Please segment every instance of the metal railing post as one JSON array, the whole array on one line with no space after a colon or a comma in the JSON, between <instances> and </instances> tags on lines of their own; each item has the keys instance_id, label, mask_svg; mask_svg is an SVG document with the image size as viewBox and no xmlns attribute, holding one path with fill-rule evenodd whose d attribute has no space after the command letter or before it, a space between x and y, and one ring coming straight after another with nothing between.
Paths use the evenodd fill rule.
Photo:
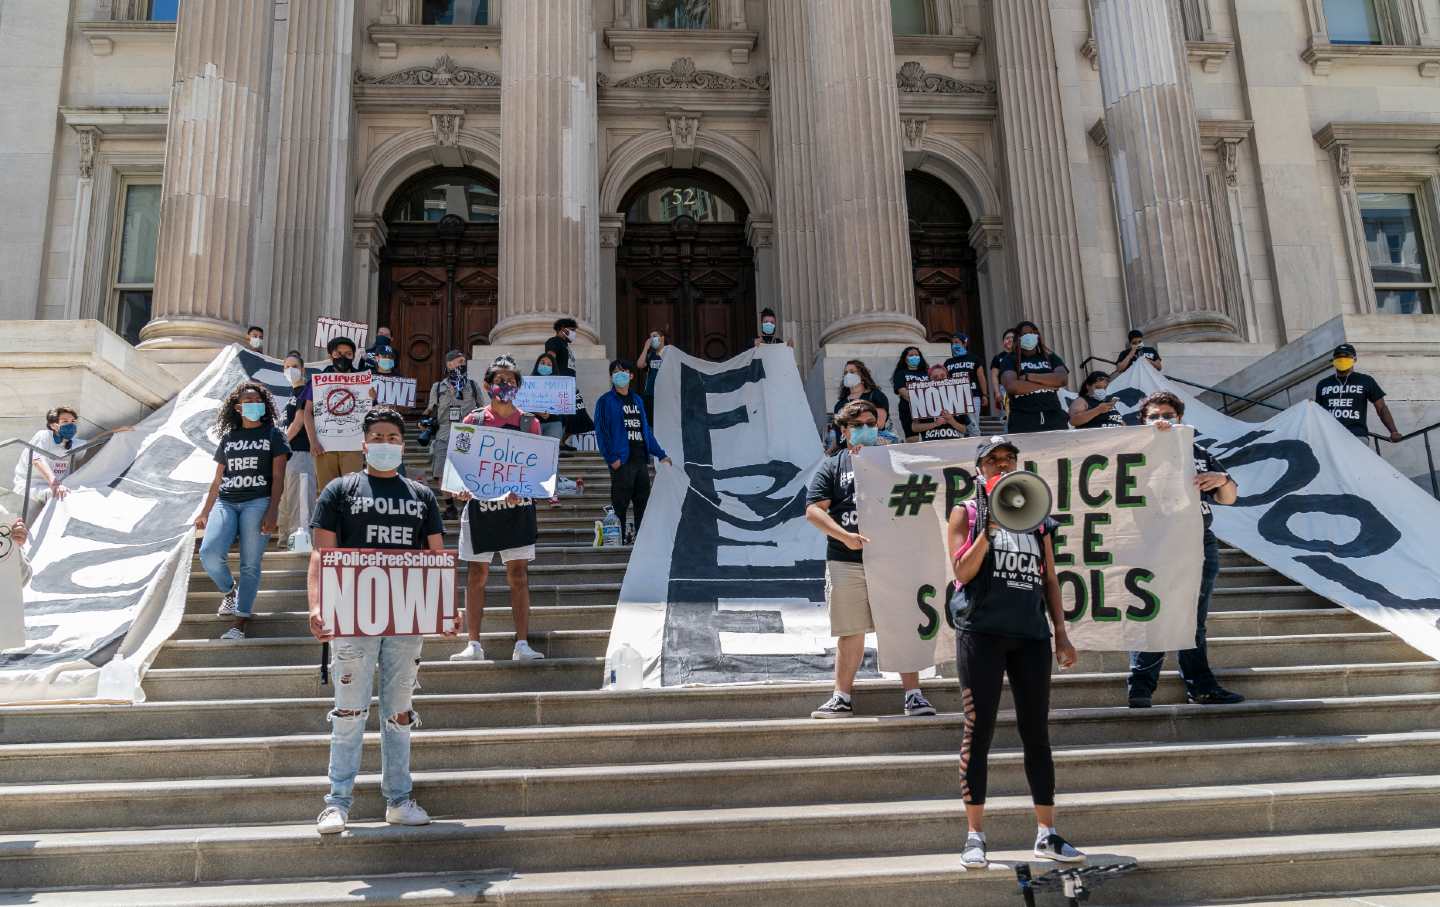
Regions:
<instances>
[{"instance_id":1,"label":"metal railing post","mask_svg":"<svg viewBox=\"0 0 1440 907\"><path fill-rule=\"evenodd\" d=\"M1427 468L1432 489L1432 494L1435 498L1440 499L1440 479L1437 478L1430 436L1430 429L1427 428L1423 434L1424 441L1427 457Z\"/></svg>"}]
</instances>

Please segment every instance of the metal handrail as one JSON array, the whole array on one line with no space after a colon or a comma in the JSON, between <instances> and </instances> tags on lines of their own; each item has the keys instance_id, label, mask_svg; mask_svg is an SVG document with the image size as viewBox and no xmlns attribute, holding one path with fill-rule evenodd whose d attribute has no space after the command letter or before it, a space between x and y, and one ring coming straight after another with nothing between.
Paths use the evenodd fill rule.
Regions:
<instances>
[{"instance_id":1,"label":"metal handrail","mask_svg":"<svg viewBox=\"0 0 1440 907\"><path fill-rule=\"evenodd\" d=\"M115 434L124 431L130 431L131 427L119 429L108 429L81 445L73 448L62 454L56 454L33 445L19 438L13 438L0 441L0 449L18 445L34 455L41 455L52 461L68 460L69 464L66 472L67 476L73 473L75 466L74 460L76 456L95 448ZM27 460L26 476L22 507L19 518L28 519L30 496L34 472L34 459L32 455Z\"/></svg>"},{"instance_id":2,"label":"metal handrail","mask_svg":"<svg viewBox=\"0 0 1440 907\"><path fill-rule=\"evenodd\" d=\"M1381 456L1379 445L1381 441L1392 444L1397 445L1418 436L1423 437L1427 463L1427 469L1433 496L1440 500L1440 477L1437 477L1435 459L1430 437L1430 433L1440 428L1440 421L1415 430L1393 441L1387 436L1383 436L1376 433L1366 431L1371 440L1376 454Z\"/></svg>"},{"instance_id":3,"label":"metal handrail","mask_svg":"<svg viewBox=\"0 0 1440 907\"><path fill-rule=\"evenodd\" d=\"M1191 387L1201 391L1216 394L1222 398L1222 413L1229 415L1230 400L1241 401L1270 409L1276 412L1283 412L1284 408L1267 402L1223 390L1217 387L1208 386L1166 373L1165 378L1170 381ZM1118 365L1117 361L1098 356L1091 356L1081 362L1080 367L1082 373L1092 362L1102 362L1113 366Z\"/></svg>"}]
</instances>

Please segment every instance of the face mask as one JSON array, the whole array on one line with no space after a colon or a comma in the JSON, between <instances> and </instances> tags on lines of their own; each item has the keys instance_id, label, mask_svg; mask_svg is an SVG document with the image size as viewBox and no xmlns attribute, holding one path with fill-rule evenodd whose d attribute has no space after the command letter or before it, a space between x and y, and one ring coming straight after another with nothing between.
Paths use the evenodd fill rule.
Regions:
<instances>
[{"instance_id":1,"label":"face mask","mask_svg":"<svg viewBox=\"0 0 1440 907\"><path fill-rule=\"evenodd\" d=\"M846 388L853 388L859 386L862 380L859 374L852 372L848 372L843 375L842 382Z\"/></svg>"},{"instance_id":2,"label":"face mask","mask_svg":"<svg viewBox=\"0 0 1440 907\"><path fill-rule=\"evenodd\" d=\"M380 368L386 371L392 370L396 361L392 358L380 358L377 360Z\"/></svg>"},{"instance_id":3,"label":"face mask","mask_svg":"<svg viewBox=\"0 0 1440 907\"><path fill-rule=\"evenodd\" d=\"M466 374L467 370L467 366L464 364L448 367L448 374L453 378L458 378Z\"/></svg>"},{"instance_id":4,"label":"face mask","mask_svg":"<svg viewBox=\"0 0 1440 907\"><path fill-rule=\"evenodd\" d=\"M952 344L951 349L953 356L962 356L966 354L967 350L966 346L959 344Z\"/></svg>"},{"instance_id":5,"label":"face mask","mask_svg":"<svg viewBox=\"0 0 1440 907\"><path fill-rule=\"evenodd\" d=\"M263 347L264 341L262 337L249 337L249 343L250 347L255 350L259 350Z\"/></svg>"},{"instance_id":6,"label":"face mask","mask_svg":"<svg viewBox=\"0 0 1440 907\"><path fill-rule=\"evenodd\" d=\"M776 330L776 324L773 322L766 321L768 322L762 322L761 327L762 333L768 336L774 334Z\"/></svg>"},{"instance_id":7,"label":"face mask","mask_svg":"<svg viewBox=\"0 0 1440 907\"><path fill-rule=\"evenodd\" d=\"M566 330L564 333L566 340L570 342L574 342L576 338L576 331L572 330Z\"/></svg>"},{"instance_id":8,"label":"face mask","mask_svg":"<svg viewBox=\"0 0 1440 907\"><path fill-rule=\"evenodd\" d=\"M1039 334L1028 334L1020 337L1020 346L1026 351L1034 351L1039 345Z\"/></svg>"},{"instance_id":9,"label":"face mask","mask_svg":"<svg viewBox=\"0 0 1440 907\"><path fill-rule=\"evenodd\" d=\"M403 444L367 443L365 453L366 465L377 472L387 472L395 470L400 466L403 459Z\"/></svg>"},{"instance_id":10,"label":"face mask","mask_svg":"<svg viewBox=\"0 0 1440 907\"><path fill-rule=\"evenodd\" d=\"M623 389L629 386L631 378L628 372L617 372L611 375L611 380L614 387L618 389Z\"/></svg>"},{"instance_id":11,"label":"face mask","mask_svg":"<svg viewBox=\"0 0 1440 907\"><path fill-rule=\"evenodd\" d=\"M1091 396L1098 401L1105 401L1109 396L1108 388L1096 388L1091 391Z\"/></svg>"},{"instance_id":12,"label":"face mask","mask_svg":"<svg viewBox=\"0 0 1440 907\"><path fill-rule=\"evenodd\" d=\"M852 447L874 446L878 440L878 428L873 425L857 425L850 428L849 435L849 442Z\"/></svg>"},{"instance_id":13,"label":"face mask","mask_svg":"<svg viewBox=\"0 0 1440 907\"><path fill-rule=\"evenodd\" d=\"M918 368L921 363L921 357L916 355L912 355L906 357L906 362L909 368L914 369Z\"/></svg>"},{"instance_id":14,"label":"face mask","mask_svg":"<svg viewBox=\"0 0 1440 907\"><path fill-rule=\"evenodd\" d=\"M59 440L64 441L72 440L76 436L78 429L78 424L73 422L71 423L64 423L59 425L54 434Z\"/></svg>"},{"instance_id":15,"label":"face mask","mask_svg":"<svg viewBox=\"0 0 1440 907\"><path fill-rule=\"evenodd\" d=\"M552 374L553 370L552 366L548 364L540 364L537 368L537 374L541 376L549 376Z\"/></svg>"},{"instance_id":16,"label":"face mask","mask_svg":"<svg viewBox=\"0 0 1440 907\"><path fill-rule=\"evenodd\" d=\"M652 337L650 342L651 348L657 350L661 348L662 342L660 337Z\"/></svg>"},{"instance_id":17,"label":"face mask","mask_svg":"<svg viewBox=\"0 0 1440 907\"><path fill-rule=\"evenodd\" d=\"M304 377L304 373L303 369L294 367L289 367L284 369L284 374L286 379L292 386L300 384Z\"/></svg>"},{"instance_id":18,"label":"face mask","mask_svg":"<svg viewBox=\"0 0 1440 907\"><path fill-rule=\"evenodd\" d=\"M1356 361L1354 358L1346 357L1340 357L1333 360L1333 364L1337 371L1343 372L1347 372L1353 369Z\"/></svg>"},{"instance_id":19,"label":"face mask","mask_svg":"<svg viewBox=\"0 0 1440 907\"><path fill-rule=\"evenodd\" d=\"M490 388L492 399L505 403L512 402L518 393L518 386L506 383L504 384L496 384Z\"/></svg>"},{"instance_id":20,"label":"face mask","mask_svg":"<svg viewBox=\"0 0 1440 907\"><path fill-rule=\"evenodd\" d=\"M262 402L247 402L241 404L241 413L244 418L248 420L257 422L262 420L266 414L267 410L266 404Z\"/></svg>"},{"instance_id":21,"label":"face mask","mask_svg":"<svg viewBox=\"0 0 1440 907\"><path fill-rule=\"evenodd\" d=\"M341 357L332 359L333 366L337 372L348 372L352 370L352 363L349 358Z\"/></svg>"}]
</instances>

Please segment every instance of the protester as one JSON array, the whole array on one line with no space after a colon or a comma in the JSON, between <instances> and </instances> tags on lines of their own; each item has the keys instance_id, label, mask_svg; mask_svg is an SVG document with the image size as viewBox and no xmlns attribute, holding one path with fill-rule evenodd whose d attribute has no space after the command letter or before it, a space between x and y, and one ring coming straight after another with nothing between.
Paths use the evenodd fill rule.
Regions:
<instances>
[{"instance_id":1,"label":"protester","mask_svg":"<svg viewBox=\"0 0 1440 907\"><path fill-rule=\"evenodd\" d=\"M973 415L960 415L960 420L967 430L967 435L974 436L979 434L980 415L984 402L990 398L984 367L978 358L970 349L968 335L963 332L957 332L952 336L951 347L951 357L946 360L944 365L948 378L968 381L971 386L973 402Z\"/></svg>"},{"instance_id":2,"label":"protester","mask_svg":"<svg viewBox=\"0 0 1440 907\"><path fill-rule=\"evenodd\" d=\"M1143 359L1147 361L1158 371L1163 371L1163 364L1158 350L1152 346L1145 345L1143 332L1139 330L1131 330L1128 335L1128 347L1116 355L1117 362L1114 374L1118 375L1126 370L1135 362Z\"/></svg>"},{"instance_id":3,"label":"protester","mask_svg":"<svg viewBox=\"0 0 1440 907\"><path fill-rule=\"evenodd\" d=\"M460 422L465 415L479 408L483 402L478 385L469 376L465 354L458 350L451 350L445 355L446 376L432 385L424 415L434 422L434 431L431 443L431 477L437 488L442 484L452 424ZM446 492L444 519L452 520L458 518L454 497Z\"/></svg>"},{"instance_id":4,"label":"protester","mask_svg":"<svg viewBox=\"0 0 1440 907\"><path fill-rule=\"evenodd\" d=\"M562 415L539 412L535 412L535 416L540 421L541 433L547 437L562 438L564 430ZM554 375L555 365L554 355L548 352L543 352L536 358L532 371L532 376L547 377Z\"/></svg>"},{"instance_id":5,"label":"protester","mask_svg":"<svg viewBox=\"0 0 1440 907\"><path fill-rule=\"evenodd\" d=\"M217 466L208 494L194 525L205 533L199 550L202 567L224 596L216 614L235 617L234 625L220 637L225 640L243 640L261 581L261 563L268 537L276 531L290 449L283 433L278 427L274 400L264 383L247 380L231 391L216 414L215 431L219 438L214 457ZM229 548L239 539L240 573L238 585L228 565Z\"/></svg>"},{"instance_id":6,"label":"protester","mask_svg":"<svg viewBox=\"0 0 1440 907\"><path fill-rule=\"evenodd\" d=\"M317 492L312 449L319 445L314 432L313 414L304 402L309 386L302 354L292 349L284 361L284 374L293 391L285 407L285 438L291 452L287 460L279 518L279 534L291 550L308 550L310 521Z\"/></svg>"},{"instance_id":7,"label":"protester","mask_svg":"<svg viewBox=\"0 0 1440 907\"><path fill-rule=\"evenodd\" d=\"M648 414L655 414L654 399L654 391L662 365L664 352L668 344L667 331L656 331L651 333L644 344L636 366L646 372L642 395Z\"/></svg>"},{"instance_id":8,"label":"protester","mask_svg":"<svg viewBox=\"0 0 1440 907\"><path fill-rule=\"evenodd\" d=\"M989 366L989 383L992 395L991 403L993 415L1008 415L1008 398L1001 377L1001 368L1006 357L1014 353L1015 329L1007 329L1002 336L1002 350L991 359Z\"/></svg>"},{"instance_id":9,"label":"protester","mask_svg":"<svg viewBox=\"0 0 1440 907\"><path fill-rule=\"evenodd\" d=\"M1199 704L1232 704L1245 701L1243 695L1221 688L1207 660L1206 623L1211 596L1220 567L1218 542L1212 531L1212 505L1233 505L1238 497L1238 486L1209 452L1197 444L1193 447L1194 483L1200 492L1203 527L1203 572L1197 607L1195 647L1178 652L1179 668L1189 702ZM1129 706L1133 708L1150 708L1164 660L1164 652L1131 652L1128 686ZM1152 394L1143 401L1139 410L1142 420L1162 431L1169 430L1183 419L1185 403L1173 393L1161 391Z\"/></svg>"},{"instance_id":10,"label":"protester","mask_svg":"<svg viewBox=\"0 0 1440 907\"><path fill-rule=\"evenodd\" d=\"M322 489L338 476L358 471L363 467L363 454L359 451L327 451L317 437L311 451L315 465L317 486ZM327 350L332 363L323 369L322 373L352 373L369 370L356 365L356 346L353 340L347 337L335 337L328 342ZM305 400L313 408L313 387L307 389ZM371 395L373 400L375 392L372 386Z\"/></svg>"},{"instance_id":11,"label":"protester","mask_svg":"<svg viewBox=\"0 0 1440 907\"><path fill-rule=\"evenodd\" d=\"M333 642L334 709L330 712L331 734L329 765L330 790L316 824L320 835L344 832L353 802L353 786L360 768L363 739L372 696L373 678L378 668L381 721L381 792L386 802L385 820L388 824L414 826L429 824L429 815L413 800L410 767L411 731L421 723L412 706L423 636L352 636ZM322 642L330 639L322 613L319 549L344 548L444 550L442 517L434 493L422 484L399 476L396 472L404 453L404 420L393 408L375 408L364 418L364 469L333 480L320 494L312 526L316 549L310 556L307 580L309 623L311 634Z\"/></svg>"},{"instance_id":12,"label":"protester","mask_svg":"<svg viewBox=\"0 0 1440 907\"><path fill-rule=\"evenodd\" d=\"M264 330L260 326L252 325L247 328L247 342L250 349L257 352L263 351L264 345Z\"/></svg>"},{"instance_id":13,"label":"protester","mask_svg":"<svg viewBox=\"0 0 1440 907\"><path fill-rule=\"evenodd\" d=\"M1367 404L1373 404L1375 411L1388 431L1390 442L1399 442L1401 435L1385 399L1385 393L1372 376L1354 371L1357 355L1354 346L1345 342L1336 347L1332 356L1332 364L1336 372L1322 379L1316 386L1315 402L1330 413L1347 431L1363 441L1369 436Z\"/></svg>"},{"instance_id":14,"label":"protester","mask_svg":"<svg viewBox=\"0 0 1440 907\"><path fill-rule=\"evenodd\" d=\"M848 403L858 400L868 401L876 408L878 428L882 434L888 429L889 399L876 385L870 371L863 361L853 358L845 363L839 394L832 410L832 417L826 447L827 456L835 454L843 445L843 439L833 419Z\"/></svg>"},{"instance_id":15,"label":"protester","mask_svg":"<svg viewBox=\"0 0 1440 907\"><path fill-rule=\"evenodd\" d=\"M988 777L988 756L994 735L1003 679L1007 677L1015 709L1015 718L1024 753L1024 768L1038 826L1034 847L1035 857L1065 862L1083 862L1084 856L1055 830L1055 771L1048 731L1052 632L1055 658L1062 668L1074 666L1077 656L1067 632L1052 542L1058 523L1049 517L1034 531L1022 534L999 528L975 500L950 512L946 545L953 555L955 582L962 587L969 609L957 615L957 658L964 718L959 779L969 828L961 863L968 868L987 867L984 819ZM999 435L982 444L976 456L977 486L1018 469L1019 447Z\"/></svg>"},{"instance_id":16,"label":"protester","mask_svg":"<svg viewBox=\"0 0 1440 907\"><path fill-rule=\"evenodd\" d=\"M515 635L512 660L529 661L544 658L527 642L530 601L527 564L535 559L538 525L534 500L510 492L504 499L477 501L466 491L459 496L464 503L458 547L459 558L467 562L466 623L468 641L464 649L450 656L450 661L478 661L486 659L480 640L485 600L485 586L497 551L506 571ZM540 420L512 405L523 381L514 359L503 355L494 360L483 377L491 403L465 417L463 424L540 435Z\"/></svg>"},{"instance_id":17,"label":"protester","mask_svg":"<svg viewBox=\"0 0 1440 907\"><path fill-rule=\"evenodd\" d=\"M779 332L779 325L776 313L771 309L767 307L760 312L759 333L754 342L755 347L759 347L763 344L774 344L785 343L793 348L793 341L782 339Z\"/></svg>"},{"instance_id":18,"label":"protester","mask_svg":"<svg viewBox=\"0 0 1440 907\"><path fill-rule=\"evenodd\" d=\"M849 718L854 714L852 700L854 678L865 655L865 635L875 630L864 573L863 547L869 540L860 534L855 499L853 456L864 446L875 445L878 435L876 407L867 400L857 400L844 405L836 416L846 447L822 461L807 490L807 520L827 536L825 592L832 636L837 638L835 661L835 687L830 698L810 714L813 719ZM934 715L935 710L922 693L917 672L901 673L904 713L910 717Z\"/></svg>"},{"instance_id":19,"label":"protester","mask_svg":"<svg viewBox=\"0 0 1440 907\"><path fill-rule=\"evenodd\" d=\"M555 375L576 377L570 348L577 338L578 322L573 318L565 317L556 320L553 325L554 335L546 340L543 349L553 355ZM562 450L573 451L577 449L568 442L573 436L595 431L595 424L586 410L583 397L577 385L575 400L575 413L562 416Z\"/></svg>"},{"instance_id":20,"label":"protester","mask_svg":"<svg viewBox=\"0 0 1440 907\"><path fill-rule=\"evenodd\" d=\"M1068 426L1068 416L1059 399L1058 389L1066 385L1069 375L1065 362L1044 344L1038 328L1033 322L1025 321L1015 327L1017 351L1004 357L1001 367L1001 380L1010 398L1009 433L1023 433L1062 430Z\"/></svg>"},{"instance_id":21,"label":"protester","mask_svg":"<svg viewBox=\"0 0 1440 907\"><path fill-rule=\"evenodd\" d=\"M401 377L396 370L397 361L394 349L386 346L379 345L379 341L387 338L377 338L377 345L374 349L370 363L371 367L376 375L388 377Z\"/></svg>"},{"instance_id":22,"label":"protester","mask_svg":"<svg viewBox=\"0 0 1440 907\"><path fill-rule=\"evenodd\" d=\"M908 346L902 352L892 372L891 380L892 388L899 398L899 419L904 438L909 440L915 437L912 421L908 385L929 381L929 366L921 350L916 346Z\"/></svg>"},{"instance_id":23,"label":"protester","mask_svg":"<svg viewBox=\"0 0 1440 907\"><path fill-rule=\"evenodd\" d=\"M969 427L964 416L958 416L946 410L942 410L934 419L912 420L912 426L921 441L960 439L968 435ZM938 364L930 366L930 381L945 381L950 375L945 364Z\"/></svg>"},{"instance_id":24,"label":"protester","mask_svg":"<svg viewBox=\"0 0 1440 907\"><path fill-rule=\"evenodd\" d=\"M78 413L70 407L61 405L50 409L45 416L46 427L33 434L27 443L32 446L61 458L54 459L26 450L18 459L14 470L13 491L23 499L29 489L29 509L19 517L32 519L50 498L63 499L68 493L68 488L63 484L71 465L63 456L86 443L78 437Z\"/></svg>"},{"instance_id":25,"label":"protester","mask_svg":"<svg viewBox=\"0 0 1440 907\"><path fill-rule=\"evenodd\" d=\"M392 335L390 329L384 325L377 329L376 339L366 351L366 363L369 368L387 373L395 369L394 361L396 354ZM386 353L391 357L392 363L388 370L382 370L378 362Z\"/></svg>"},{"instance_id":26,"label":"protester","mask_svg":"<svg viewBox=\"0 0 1440 907\"><path fill-rule=\"evenodd\" d=\"M630 363L618 359L610 362L611 390L601 396L597 403L595 435L600 453L611 469L611 503L624 533L628 508L633 502L635 513L633 528L624 537L628 544L638 533L650 493L649 457L653 456L668 464L670 459L654 437L643 401L631 388L634 370Z\"/></svg>"},{"instance_id":27,"label":"protester","mask_svg":"<svg viewBox=\"0 0 1440 907\"><path fill-rule=\"evenodd\" d=\"M1111 377L1104 371L1093 371L1086 378L1082 385L1080 394L1071 404L1069 411L1069 422L1072 427L1079 428L1123 427L1126 423L1116 408L1116 401L1110 398L1108 388Z\"/></svg>"}]
</instances>

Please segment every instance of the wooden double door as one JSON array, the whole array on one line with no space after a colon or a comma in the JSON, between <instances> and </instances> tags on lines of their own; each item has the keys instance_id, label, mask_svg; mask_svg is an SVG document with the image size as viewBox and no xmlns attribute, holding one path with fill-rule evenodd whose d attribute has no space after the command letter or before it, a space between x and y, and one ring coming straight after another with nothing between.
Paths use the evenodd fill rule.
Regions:
<instances>
[{"instance_id":1,"label":"wooden double door","mask_svg":"<svg viewBox=\"0 0 1440 907\"><path fill-rule=\"evenodd\" d=\"M924 327L929 342L948 342L956 331L969 334L973 348L979 353L983 338L974 250L968 242L968 228L958 225L922 225L911 222L911 235L916 317Z\"/></svg>"}]
</instances>

